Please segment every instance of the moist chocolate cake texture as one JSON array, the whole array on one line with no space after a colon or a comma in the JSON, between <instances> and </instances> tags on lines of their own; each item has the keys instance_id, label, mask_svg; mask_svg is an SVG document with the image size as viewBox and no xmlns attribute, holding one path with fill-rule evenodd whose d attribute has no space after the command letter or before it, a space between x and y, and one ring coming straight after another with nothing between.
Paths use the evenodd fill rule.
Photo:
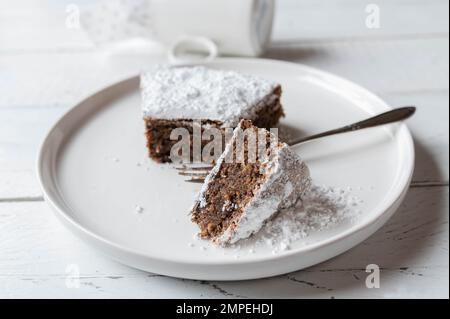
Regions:
<instances>
[{"instance_id":1,"label":"moist chocolate cake texture","mask_svg":"<svg viewBox=\"0 0 450 319\"><path fill-rule=\"evenodd\" d=\"M202 66L184 67L159 66L152 70L141 74L141 90L143 115L145 123L148 152L150 157L159 162L171 162L170 151L177 140L171 140L170 136L173 129L178 128L185 128L192 134L194 121L200 122L204 126L213 127L223 130L227 128L235 128L241 119L250 119L257 127L270 128L276 126L279 120L284 114L280 100L282 91L279 84L256 76L243 74L236 72L211 69ZM203 141L203 145L209 141Z\"/></svg>"},{"instance_id":2,"label":"moist chocolate cake texture","mask_svg":"<svg viewBox=\"0 0 450 319\"><path fill-rule=\"evenodd\" d=\"M206 178L197 200L192 210L191 220L200 227L200 237L211 240L217 244L223 245L231 244L248 237L260 230L264 223L273 216L281 209L295 205L311 184L308 168L298 155L291 150L287 144L277 141L275 136L263 129L265 146L262 151L257 146L253 158L250 152L255 150L246 133L250 130L255 132L259 129L252 125L251 121L242 120L234 131L232 139L227 144L224 152L220 157L215 166ZM238 161L239 147L243 147L243 157ZM262 145L258 141L257 145Z\"/></svg>"}]
</instances>

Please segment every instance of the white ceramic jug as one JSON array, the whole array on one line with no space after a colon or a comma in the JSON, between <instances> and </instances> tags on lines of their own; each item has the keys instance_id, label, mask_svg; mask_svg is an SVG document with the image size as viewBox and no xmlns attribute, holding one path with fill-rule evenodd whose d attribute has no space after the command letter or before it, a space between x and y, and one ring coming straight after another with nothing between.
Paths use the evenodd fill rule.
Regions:
<instances>
[{"instance_id":1,"label":"white ceramic jug","mask_svg":"<svg viewBox=\"0 0 450 319\"><path fill-rule=\"evenodd\" d=\"M151 4L153 31L156 39L172 47L181 41L186 44L191 39L201 45L201 38L211 40L217 47L218 54L248 56L258 56L263 52L270 40L274 10L274 0L152 0Z\"/></svg>"}]
</instances>

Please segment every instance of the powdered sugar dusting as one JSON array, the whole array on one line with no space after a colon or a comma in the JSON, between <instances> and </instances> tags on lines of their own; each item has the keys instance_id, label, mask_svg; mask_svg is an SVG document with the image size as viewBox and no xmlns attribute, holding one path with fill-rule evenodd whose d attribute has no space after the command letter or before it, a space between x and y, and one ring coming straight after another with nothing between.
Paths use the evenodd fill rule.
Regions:
<instances>
[{"instance_id":1,"label":"powdered sugar dusting","mask_svg":"<svg viewBox=\"0 0 450 319\"><path fill-rule=\"evenodd\" d=\"M283 210L273 219L269 221L260 231L250 238L238 244L243 245L249 244L253 247L264 246L269 246L275 254L290 249L292 244L305 239L313 233L333 228L345 222L351 222L361 214L360 206L361 200L353 195L350 191L342 189L322 186L311 186L309 190L303 195L302 200L294 207Z\"/></svg>"},{"instance_id":2,"label":"powdered sugar dusting","mask_svg":"<svg viewBox=\"0 0 450 319\"><path fill-rule=\"evenodd\" d=\"M142 109L144 117L167 119L208 119L222 122L224 126L236 127L241 118L251 119L256 118L256 112L277 96L273 92L278 84L256 76L243 74L232 71L215 70L201 66L186 67L159 66L152 71L144 72L141 76Z\"/></svg>"}]
</instances>

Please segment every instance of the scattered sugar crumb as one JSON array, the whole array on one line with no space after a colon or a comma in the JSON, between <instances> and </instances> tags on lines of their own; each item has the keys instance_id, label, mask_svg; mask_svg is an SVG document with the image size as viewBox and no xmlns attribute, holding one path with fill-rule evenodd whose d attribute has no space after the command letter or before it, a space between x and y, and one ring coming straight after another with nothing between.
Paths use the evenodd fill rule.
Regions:
<instances>
[{"instance_id":1,"label":"scattered sugar crumb","mask_svg":"<svg viewBox=\"0 0 450 319\"><path fill-rule=\"evenodd\" d=\"M190 247L194 247L195 245L191 242L189 242L188 245Z\"/></svg>"},{"instance_id":2,"label":"scattered sugar crumb","mask_svg":"<svg viewBox=\"0 0 450 319\"><path fill-rule=\"evenodd\" d=\"M120 161L119 158L105 155L104 158L104 160L115 162L119 162Z\"/></svg>"},{"instance_id":3,"label":"scattered sugar crumb","mask_svg":"<svg viewBox=\"0 0 450 319\"><path fill-rule=\"evenodd\" d=\"M207 249L205 246L201 246L200 249L204 251L208 250Z\"/></svg>"},{"instance_id":4,"label":"scattered sugar crumb","mask_svg":"<svg viewBox=\"0 0 450 319\"><path fill-rule=\"evenodd\" d=\"M135 212L139 214L143 213L144 209L144 208L138 205L136 205L135 208Z\"/></svg>"}]
</instances>

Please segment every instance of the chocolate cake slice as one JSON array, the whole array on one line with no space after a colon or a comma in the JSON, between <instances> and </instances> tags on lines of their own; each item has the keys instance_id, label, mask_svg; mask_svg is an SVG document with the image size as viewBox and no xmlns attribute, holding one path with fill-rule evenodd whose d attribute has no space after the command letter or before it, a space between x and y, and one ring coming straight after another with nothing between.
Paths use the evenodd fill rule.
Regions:
<instances>
[{"instance_id":1,"label":"chocolate cake slice","mask_svg":"<svg viewBox=\"0 0 450 319\"><path fill-rule=\"evenodd\" d=\"M141 84L142 106L146 129L147 145L150 157L159 162L171 162L170 151L177 140L171 140L170 135L173 129L181 127L186 128L192 135L193 121L201 122L202 127L235 128L241 119L250 119L258 127L270 128L276 126L280 117L284 115L280 101L281 91L281 85L256 76L242 74L237 72L212 69L201 66L185 67L158 66L153 70L141 74ZM207 142L201 142L204 146Z\"/></svg>"},{"instance_id":2,"label":"chocolate cake slice","mask_svg":"<svg viewBox=\"0 0 450 319\"><path fill-rule=\"evenodd\" d=\"M259 129L251 124L249 120L242 120L237 128L233 131L233 136L226 146L225 150L218 160L215 166L206 178L195 205L192 210L191 220L200 227L200 237L211 240L219 245L230 244L248 237L260 230L266 221L273 216L281 209L294 205L308 188L310 184L309 170L304 162L290 149L288 145L277 140L276 136L263 129ZM255 143L249 136L249 132L257 132L258 139L255 154Z\"/></svg>"}]
</instances>

